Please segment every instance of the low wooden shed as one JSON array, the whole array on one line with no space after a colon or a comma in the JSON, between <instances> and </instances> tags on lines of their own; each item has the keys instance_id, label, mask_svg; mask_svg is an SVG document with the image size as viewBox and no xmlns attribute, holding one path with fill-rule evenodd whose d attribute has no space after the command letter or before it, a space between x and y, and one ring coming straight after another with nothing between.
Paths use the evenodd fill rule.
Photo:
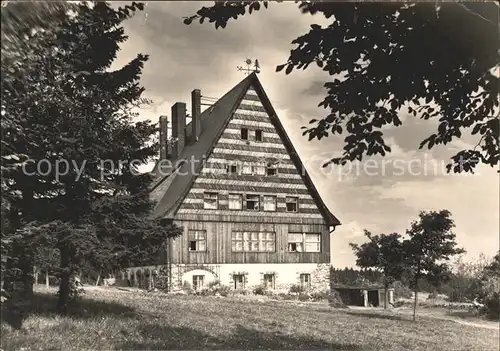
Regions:
<instances>
[{"instance_id":1,"label":"low wooden shed","mask_svg":"<svg viewBox=\"0 0 500 351\"><path fill-rule=\"evenodd\" d=\"M391 288L387 290L387 294L384 298L385 293L385 289L382 287L332 287L332 289L336 290L339 294L344 304L349 306L374 307L384 307L384 300L387 306L394 304L394 289Z\"/></svg>"}]
</instances>

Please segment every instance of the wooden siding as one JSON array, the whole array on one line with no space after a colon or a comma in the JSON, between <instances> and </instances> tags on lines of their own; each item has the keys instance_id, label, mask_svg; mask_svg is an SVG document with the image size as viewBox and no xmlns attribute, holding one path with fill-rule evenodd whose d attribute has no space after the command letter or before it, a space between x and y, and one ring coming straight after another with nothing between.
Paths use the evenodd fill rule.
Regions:
<instances>
[{"instance_id":1,"label":"wooden siding","mask_svg":"<svg viewBox=\"0 0 500 351\"><path fill-rule=\"evenodd\" d=\"M255 92L250 88L239 105L218 141L212 153L205 162L201 171L176 214L176 219L180 216L185 219L194 220L215 220L241 222L256 221L260 223L267 221L273 223L302 223L307 220L311 223L324 224L323 218L314 201L303 182L301 174L304 170L296 169L289 156L278 133L275 129L261 102ZM261 211L229 210L227 197L227 193L270 195L277 196L276 211L270 212ZM277 166L277 174L272 176L237 174L227 174L225 166L229 163L241 162L261 165L268 159L280 160ZM203 191L215 192L219 194L218 208L214 210L205 210L203 203ZM241 128L247 128L251 133L257 129L263 130L262 141L248 140L241 140ZM299 207L297 212L286 212L285 196L299 196Z\"/></svg>"},{"instance_id":2,"label":"wooden siding","mask_svg":"<svg viewBox=\"0 0 500 351\"><path fill-rule=\"evenodd\" d=\"M324 219L315 202L309 193L301 177L302 170L296 168L286 151L282 141L254 91L249 90L219 139L212 153L205 162L201 171L175 215L176 223L184 228L184 235L172 241L170 248L172 263L193 264L253 263L330 263L330 236ZM276 234L275 252L232 252L232 235L233 231L264 232L272 232ZM264 195L276 195L276 211L267 211L229 210L228 193L261 195L261 205ZM227 174L225 165L238 161L261 166L267 159L278 159L277 174L272 176L233 174ZM321 252L288 252L288 236L290 232L314 233L321 234ZM205 230L207 239L205 252L189 252L188 230ZM218 192L218 208L213 210L204 209L204 192ZM263 130L262 141L240 139L241 128L246 128L251 132L257 129ZM298 196L298 213L287 212L285 200L287 196Z\"/></svg>"},{"instance_id":3,"label":"wooden siding","mask_svg":"<svg viewBox=\"0 0 500 351\"><path fill-rule=\"evenodd\" d=\"M198 221L176 221L176 224L184 228L183 235L171 241L171 264L212 264L235 263L330 263L330 237L325 225L319 224L312 224L308 225L300 224L291 225L287 224L257 223L241 223ZM265 232L274 232L276 237L275 252L232 252L232 231ZM321 239L321 252L288 252L288 232L298 232L322 234ZM202 230L206 232L206 252L189 252L188 230Z\"/></svg>"},{"instance_id":4,"label":"wooden siding","mask_svg":"<svg viewBox=\"0 0 500 351\"><path fill-rule=\"evenodd\" d=\"M191 192L185 199L185 203L190 203L203 202L205 190L203 189L196 189L199 190L204 190L199 192ZM305 195L293 194L291 195L299 198L299 205L304 205L304 208L315 208L315 204L313 198L312 200L308 194ZM291 196L290 194L282 193L273 193L272 195L276 196L278 200L278 204L283 203L286 196ZM219 193L220 198L226 197L230 192ZM236 190L235 194L242 194L242 192L238 193ZM201 200L199 201L191 201L193 200Z\"/></svg>"},{"instance_id":5,"label":"wooden siding","mask_svg":"<svg viewBox=\"0 0 500 351\"><path fill-rule=\"evenodd\" d=\"M289 224L313 224L324 225L324 219L316 216L306 215L299 217L289 216L269 215L269 212L254 212L248 213L244 216L236 211L228 210L224 211L220 210L215 211L211 210L179 210L179 212L176 216L176 219L181 220L216 222L231 222L235 223L239 222L260 223Z\"/></svg>"}]
</instances>

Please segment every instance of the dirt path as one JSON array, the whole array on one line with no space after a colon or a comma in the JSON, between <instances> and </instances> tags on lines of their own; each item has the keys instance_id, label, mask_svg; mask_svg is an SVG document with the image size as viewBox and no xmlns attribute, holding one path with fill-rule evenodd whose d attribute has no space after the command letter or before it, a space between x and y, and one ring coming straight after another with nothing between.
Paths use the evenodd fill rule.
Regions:
<instances>
[{"instance_id":1,"label":"dirt path","mask_svg":"<svg viewBox=\"0 0 500 351\"><path fill-rule=\"evenodd\" d=\"M485 322L481 323L471 322L455 318L449 317L445 317L435 316L429 315L429 317L437 319L453 321L459 324L476 327L494 330L499 330L500 328L498 324L494 322Z\"/></svg>"},{"instance_id":2,"label":"dirt path","mask_svg":"<svg viewBox=\"0 0 500 351\"><path fill-rule=\"evenodd\" d=\"M422 316L431 318L436 319L450 321L460 324L464 325L493 330L499 330L500 327L498 322L478 320L474 321L465 320L459 317L448 316L444 314L446 312L440 311L429 311L425 310L417 310L417 317ZM405 315L410 315L414 312L409 309L395 309L394 312Z\"/></svg>"}]
</instances>

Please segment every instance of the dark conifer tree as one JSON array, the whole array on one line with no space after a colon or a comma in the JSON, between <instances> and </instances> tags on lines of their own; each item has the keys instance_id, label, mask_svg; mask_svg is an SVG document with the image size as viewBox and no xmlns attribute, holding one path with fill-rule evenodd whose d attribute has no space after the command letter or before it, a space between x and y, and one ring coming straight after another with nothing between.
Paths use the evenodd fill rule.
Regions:
<instances>
[{"instance_id":1,"label":"dark conifer tree","mask_svg":"<svg viewBox=\"0 0 500 351\"><path fill-rule=\"evenodd\" d=\"M6 139L13 153L26 155L32 160L24 170L10 173L9 190L22 194L16 207L22 212L21 238L32 247L56 248L60 253L60 278L59 307L62 312L66 311L71 292L71 276L83 262L91 262L97 267L107 270L130 264L138 264L155 256L168 236L179 235L178 228L171 224L162 225L157 221L149 221L148 216L153 206L149 199L147 187L151 180L150 174L137 175L137 167L157 154L157 145L149 142L158 129L149 121L133 123L133 108L150 102L141 97L144 90L139 83L140 74L148 57L141 54L120 69L111 71L110 67L117 55L120 46L127 38L121 23L143 7L139 2L115 10L102 1L91 4L84 3L77 6L72 15L62 20L60 25L49 29L53 33L28 60L19 79L12 79L8 92L16 99L5 107L7 115L17 114L26 116ZM45 168L35 169L40 160L45 163Z\"/></svg>"}]
</instances>

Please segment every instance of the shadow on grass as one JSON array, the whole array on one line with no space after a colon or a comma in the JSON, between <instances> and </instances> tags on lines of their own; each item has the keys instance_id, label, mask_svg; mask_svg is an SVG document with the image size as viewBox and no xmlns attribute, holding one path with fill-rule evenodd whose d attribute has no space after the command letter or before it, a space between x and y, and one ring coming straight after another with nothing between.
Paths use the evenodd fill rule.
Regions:
<instances>
[{"instance_id":1,"label":"shadow on grass","mask_svg":"<svg viewBox=\"0 0 500 351\"><path fill-rule=\"evenodd\" d=\"M378 312L359 312L345 311L344 313L351 315L369 318L382 319L391 320L410 321L410 318L406 316L398 315L394 315L386 314Z\"/></svg>"},{"instance_id":2,"label":"shadow on grass","mask_svg":"<svg viewBox=\"0 0 500 351\"><path fill-rule=\"evenodd\" d=\"M15 329L21 329L23 321L31 315L50 316L57 316L57 295L48 293L35 292L30 301L10 300L2 304L1 311L1 321L7 323ZM91 298L81 298L75 303L71 303L68 308L68 317L79 319L93 319L106 316L114 315L118 315L124 318L138 318L134 309L118 303L98 301Z\"/></svg>"},{"instance_id":3,"label":"shadow on grass","mask_svg":"<svg viewBox=\"0 0 500 351\"><path fill-rule=\"evenodd\" d=\"M213 350L228 349L234 350L263 349L273 350L290 349L296 350L301 349L305 350L316 349L341 350L362 350L361 346L348 343L343 344L329 343L322 340L300 336L286 335L279 332L267 332L255 330L238 325L232 334L227 336L227 338L215 337L187 327L166 327L155 324L145 324L139 327L139 332L141 337L145 342L130 341L118 345L118 349L125 350L155 350L178 349L209 349Z\"/></svg>"}]
</instances>

